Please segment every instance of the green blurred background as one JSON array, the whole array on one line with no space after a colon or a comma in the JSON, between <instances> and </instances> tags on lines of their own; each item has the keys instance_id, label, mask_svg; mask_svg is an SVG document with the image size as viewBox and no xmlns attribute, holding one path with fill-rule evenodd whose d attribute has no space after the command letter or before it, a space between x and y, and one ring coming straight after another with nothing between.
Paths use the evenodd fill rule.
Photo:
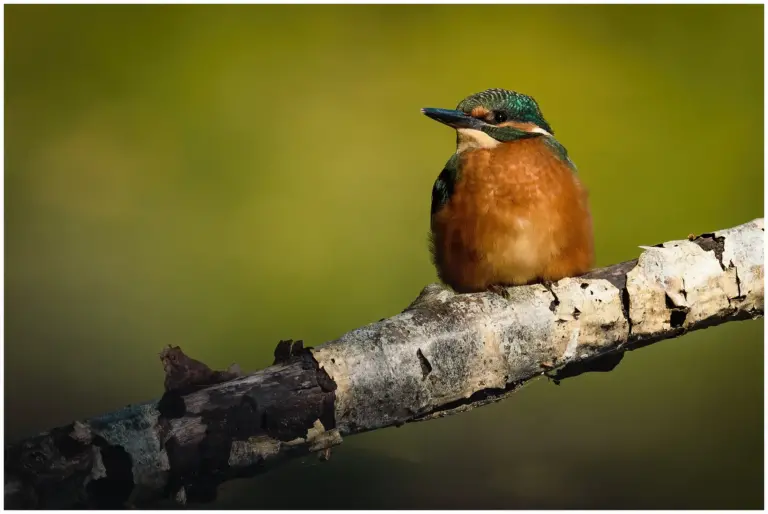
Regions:
<instances>
[{"instance_id":1,"label":"green blurred background","mask_svg":"<svg viewBox=\"0 0 768 514\"><path fill-rule=\"evenodd\" d=\"M291 337L316 345L403 309L435 275L426 250L431 185L456 144L452 131L420 115L420 107L453 107L466 95L494 86L532 94L576 163L591 194L599 266L633 258L644 245L735 225L763 215L763 6L5 6L5 213L6 217L5 424L7 440L161 395L163 375L157 352L170 343L217 368L236 361L246 370L268 366L277 340ZM454 417L350 437L327 464L308 457L261 477L224 484L215 507L613 508L761 508L763 504L763 320L726 324L630 353L613 373L585 375L556 386L539 379L506 401Z\"/></svg>"}]
</instances>

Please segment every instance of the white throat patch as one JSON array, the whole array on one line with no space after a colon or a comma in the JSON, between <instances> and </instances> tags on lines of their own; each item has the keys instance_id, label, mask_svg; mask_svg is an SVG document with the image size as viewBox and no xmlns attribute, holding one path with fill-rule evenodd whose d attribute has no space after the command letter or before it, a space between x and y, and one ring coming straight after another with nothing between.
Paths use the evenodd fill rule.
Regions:
<instances>
[{"instance_id":1,"label":"white throat patch","mask_svg":"<svg viewBox=\"0 0 768 514\"><path fill-rule=\"evenodd\" d=\"M457 148L456 153L461 153L469 149L484 148L492 148L498 145L499 142L483 132L478 130L472 129L462 128L457 130L458 135L457 142Z\"/></svg>"},{"instance_id":2,"label":"white throat patch","mask_svg":"<svg viewBox=\"0 0 768 514\"><path fill-rule=\"evenodd\" d=\"M493 148L501 143L480 130L462 128L457 130L458 137L456 153L460 154L466 150L482 148ZM552 136L549 132L539 127L533 127L529 132L542 134Z\"/></svg>"}]
</instances>

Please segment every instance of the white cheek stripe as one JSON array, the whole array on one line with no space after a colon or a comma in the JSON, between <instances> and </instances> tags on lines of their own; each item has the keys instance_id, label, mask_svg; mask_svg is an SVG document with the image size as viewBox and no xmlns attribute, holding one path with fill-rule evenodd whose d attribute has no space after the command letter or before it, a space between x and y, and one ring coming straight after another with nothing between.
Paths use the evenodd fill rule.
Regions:
<instances>
[{"instance_id":1,"label":"white cheek stripe","mask_svg":"<svg viewBox=\"0 0 768 514\"><path fill-rule=\"evenodd\" d=\"M539 127L536 127L529 131L531 132L538 133L539 133L551 136L551 134L545 130Z\"/></svg>"}]
</instances>

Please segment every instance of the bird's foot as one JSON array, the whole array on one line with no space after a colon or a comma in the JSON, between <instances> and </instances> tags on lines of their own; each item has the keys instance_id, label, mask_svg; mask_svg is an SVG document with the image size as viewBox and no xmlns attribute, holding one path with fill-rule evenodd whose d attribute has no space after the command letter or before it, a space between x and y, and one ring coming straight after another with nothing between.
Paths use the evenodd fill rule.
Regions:
<instances>
[{"instance_id":1,"label":"bird's foot","mask_svg":"<svg viewBox=\"0 0 768 514\"><path fill-rule=\"evenodd\" d=\"M497 294L506 300L509 300L510 296L507 287L501 284L493 284L488 287L488 291Z\"/></svg>"}]
</instances>

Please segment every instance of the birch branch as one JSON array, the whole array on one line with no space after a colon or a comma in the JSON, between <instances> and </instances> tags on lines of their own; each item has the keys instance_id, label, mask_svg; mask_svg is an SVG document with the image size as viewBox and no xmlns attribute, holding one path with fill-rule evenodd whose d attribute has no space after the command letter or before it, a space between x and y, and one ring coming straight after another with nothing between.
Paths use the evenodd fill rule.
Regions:
<instances>
[{"instance_id":1,"label":"birch branch","mask_svg":"<svg viewBox=\"0 0 768 514\"><path fill-rule=\"evenodd\" d=\"M644 248L639 258L545 286L540 284L509 288L508 299L494 293L456 294L436 284L426 286L417 299L400 314L349 332L338 339L310 349L290 341L279 344L274 365L242 377L236 369L216 372L172 347L161 354L166 370L166 391L162 398L50 431L6 447L5 492L6 508L121 507L141 505L159 498L174 497L178 502L212 500L221 481L262 472L292 456L315 452L328 459L331 447L340 444L343 436L448 415L499 400L532 378L547 374L556 381L588 371L610 371L628 350L725 322L762 317L764 308L763 218L733 228Z\"/></svg>"}]
</instances>

